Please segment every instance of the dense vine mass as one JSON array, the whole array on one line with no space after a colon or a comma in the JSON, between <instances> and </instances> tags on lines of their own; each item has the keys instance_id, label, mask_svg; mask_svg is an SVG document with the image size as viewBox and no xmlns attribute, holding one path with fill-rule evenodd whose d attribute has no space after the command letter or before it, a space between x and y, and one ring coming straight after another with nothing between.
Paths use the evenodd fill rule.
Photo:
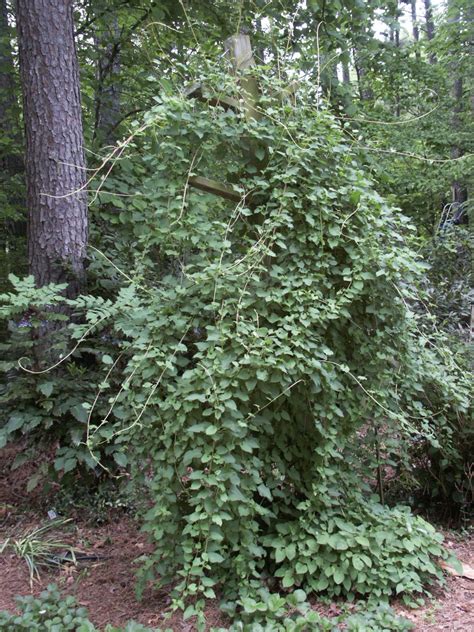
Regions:
<instances>
[{"instance_id":1,"label":"dense vine mass","mask_svg":"<svg viewBox=\"0 0 474 632\"><path fill-rule=\"evenodd\" d=\"M168 587L172 605L206 631L206 600L218 598L232 630L331 630L340 624L354 630L409 629L409 622L396 616L386 603L399 594L410 605L443 578L440 559L456 565L428 518L464 522L469 514L472 431L469 420L469 375L466 350L469 298L467 289L470 149L467 95L469 9L463 1L451 0L434 26L432 6L426 1L427 37L420 37L416 2L411 3L412 32L398 3L320 2L220 3L200 9L185 2L123 6L96 1L76 3L76 44L82 68L85 142L94 149L87 184L65 196L48 193L49 222L61 223L68 196L75 210L88 189L90 232L87 269L77 270L77 260L29 232L28 252L39 248L57 271L47 281L30 256L30 277L15 268L1 302L5 377L0 396L8 411L0 431L1 446L25 436L33 456L49 445L49 456L29 479L28 491L56 479L75 494L113 484L142 500L137 517L154 548L140 560L137 589ZM335 622L321 616L310 606L315 598L366 602L351 617ZM19 194L5 188L6 225L21 245L23 208L20 169L15 172ZM72 3L31 2L54 17L57 30L72 16ZM43 183L58 176L26 163L29 223L36 212L31 180L40 169ZM236 49L253 44L253 51L240 67ZM5 4L3 30L11 28L14 18ZM83 60L94 59L98 71L93 78ZM91 32L99 44L97 60L91 52ZM53 613L56 592L43 596ZM25 64L21 78L24 92L29 77ZM16 18L29 20L26 3ZM454 56L460 59L450 87ZM220 44L227 36L227 55L221 53ZM17 466L31 455L28 451L19 455ZM157 58L151 70L145 56ZM14 83L15 64L7 68Z\"/></svg>"}]
</instances>

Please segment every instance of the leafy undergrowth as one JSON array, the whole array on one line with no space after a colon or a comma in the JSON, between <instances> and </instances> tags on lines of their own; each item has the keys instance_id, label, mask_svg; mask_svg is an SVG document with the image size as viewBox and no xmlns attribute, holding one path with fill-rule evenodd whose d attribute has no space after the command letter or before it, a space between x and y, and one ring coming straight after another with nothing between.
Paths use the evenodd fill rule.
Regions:
<instances>
[{"instance_id":1,"label":"leafy undergrowth","mask_svg":"<svg viewBox=\"0 0 474 632\"><path fill-rule=\"evenodd\" d=\"M400 617L396 617L389 606L365 607L358 609L355 613L340 616L331 620L302 605L307 598L303 593L289 598L275 597L267 602L267 608L274 615L280 614L280 623L261 624L253 617L250 622L241 621L233 624L230 628L211 628L211 632L238 631L286 630L296 632L310 629L331 631L340 629L351 630L409 630L413 628L409 621ZM49 630L53 632L100 632L89 619L87 609L78 606L73 596L62 597L56 585L50 585L37 598L30 596L15 598L19 612L0 612L0 630L7 632L28 632ZM174 632L169 626L164 630L157 628L150 628L131 620L123 627L106 625L103 632Z\"/></svg>"},{"instance_id":2,"label":"leafy undergrowth","mask_svg":"<svg viewBox=\"0 0 474 632\"><path fill-rule=\"evenodd\" d=\"M362 166L363 162L326 106L314 107L319 95L301 86L297 109L275 97L276 77L262 74L258 118L218 108L212 111L174 91L162 93L135 131L107 183L111 191L120 191L124 201L109 193L99 199L107 225L119 224L123 241L116 239L117 250L108 253L120 267L131 271L111 299L93 295L66 300L59 285L36 288L33 279L10 278L17 292L0 296L2 316L17 323L10 345L9 379L3 398L11 409L0 439L7 443L22 433L56 443L55 468L65 478L86 467L90 478L126 470L137 489L145 486L152 505L141 517L154 548L141 557L139 589L165 590L185 622L196 619L199 631L211 628L206 615L207 602L218 599L234 630L352 629L405 629L407 625L388 610L387 601L397 595L410 604L444 579L438 561L449 559L440 536L424 519L403 506L387 507L381 486L367 484L386 462L397 468L410 461L410 448L420 444L439 459L446 496L464 477L465 420L469 414L469 386L462 363L445 335L434 332L430 319L411 308L421 296L418 279L427 269L415 250L414 226L381 198ZM74 350L88 338L97 375L89 383L86 359L71 367L71 351L50 367L40 370L34 361L35 331L48 316L48 305L65 302L76 318L63 332ZM325 620L312 607L307 595L353 603L363 596L368 602L344 622ZM240 203L235 206L187 186L194 171L232 184ZM203 61L208 89L239 97L239 83L218 65ZM124 244L135 243L134 261L126 262ZM16 341L29 351L29 362L17 358ZM373 442L360 442L360 432L370 425ZM34 304L36 312L26 323L20 317ZM115 341L108 351L93 339Z\"/></svg>"},{"instance_id":3,"label":"leafy undergrowth","mask_svg":"<svg viewBox=\"0 0 474 632\"><path fill-rule=\"evenodd\" d=\"M103 629L136 631L146 629L169 629L175 632L190 632L196 629L194 617L184 620L179 612L170 612L171 596L169 590L147 590L141 603L134 596L136 559L150 551L150 546L138 529L138 525L120 509L100 517L99 524L92 524L91 517L82 501L76 505L72 497L69 505L61 509L75 520L62 526L57 536L64 544L96 556L97 561L79 562L77 566L67 563L43 568L39 580L35 580L30 591L28 565L9 551L0 556L0 609L14 614L13 619L2 615L0 630L34 630L34 613L46 609L33 602L23 602L28 612L15 623L20 612L14 596L29 594L37 599L49 584L56 584L64 597L61 601L62 606L56 610L54 595L49 595L45 615L68 617L76 607L86 609L88 614L81 610L83 630ZM446 622L463 630L470 629L472 617L468 599L471 594L469 581L461 578L449 578L448 592L438 592L438 599L414 610L395 602L393 607L399 618L386 605L369 607L364 603L355 604L336 598L327 601L310 599L310 612L303 614L296 611L304 609L298 601L303 595L297 592L290 599L284 592L268 601L267 607L293 618L286 629L297 630L297 617L306 617L304 630L351 630L355 632L408 629L406 619L411 619L416 631L445 630ZM29 472L21 469L11 472L9 466L16 452L3 450L0 487L0 540L18 532L30 532L41 524L49 524L46 514L54 498L37 495L38 491L27 494L25 490ZM266 614L261 605L248 601L247 611L240 614L242 625L233 630L276 630L285 628L259 626L258 619ZM205 611L208 630L229 630L230 622L219 610L217 600L206 601ZM447 545L465 561L473 563L471 541L448 535ZM77 606L68 601L68 613L64 611L65 595L75 596ZM125 627L130 620L136 620L135 627ZM40 631L48 629L41 620ZM315 618L314 628L307 614ZM25 624L29 627L15 627Z\"/></svg>"}]
</instances>

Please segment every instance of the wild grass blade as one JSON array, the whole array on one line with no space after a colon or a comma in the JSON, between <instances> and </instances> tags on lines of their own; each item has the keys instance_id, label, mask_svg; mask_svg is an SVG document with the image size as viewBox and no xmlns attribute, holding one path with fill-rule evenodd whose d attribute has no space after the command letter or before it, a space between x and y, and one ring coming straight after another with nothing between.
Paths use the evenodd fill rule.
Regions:
<instances>
[{"instance_id":1,"label":"wild grass blade","mask_svg":"<svg viewBox=\"0 0 474 632\"><path fill-rule=\"evenodd\" d=\"M31 587L35 578L40 579L40 568L54 565L55 556L64 557L64 552L70 555L70 561L74 564L76 564L75 548L66 542L59 540L53 536L48 536L47 533L53 530L63 526L71 520L69 519L57 519L39 527L26 531L17 538L9 537L0 545L0 553L3 553L8 547L13 551L16 556L24 560L28 568Z\"/></svg>"}]
</instances>

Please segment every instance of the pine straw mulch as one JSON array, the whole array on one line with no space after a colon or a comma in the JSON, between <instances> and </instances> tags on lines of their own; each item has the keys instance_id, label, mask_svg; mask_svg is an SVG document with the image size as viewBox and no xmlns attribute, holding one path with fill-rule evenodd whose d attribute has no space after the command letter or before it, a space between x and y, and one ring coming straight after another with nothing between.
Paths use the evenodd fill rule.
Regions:
<instances>
[{"instance_id":1,"label":"pine straw mulch","mask_svg":"<svg viewBox=\"0 0 474 632\"><path fill-rule=\"evenodd\" d=\"M78 603L88 609L91 621L98 627L103 627L108 623L122 626L131 619L148 626L166 628L181 632L191 632L196 630L192 620L184 621L179 613L175 613L168 619L164 618L171 602L168 590L147 590L140 602L134 594L136 559L150 551L150 546L134 521L122 512L112 512L106 525L92 525L76 514L68 527L61 529L60 539L99 559L76 565L66 565L43 572L30 589L29 573L25 562L6 551L0 557L0 610L15 610L15 595L40 594L48 584L56 583L63 594L74 595ZM6 538L47 523L52 497L46 497L38 492L26 493L26 485L32 470L26 465L12 472L10 466L20 447L0 449L0 543ZM396 609L414 622L416 631L425 632L474 631L474 581L461 577L449 577L444 590L438 589L434 600L421 609L411 610L396 605ZM474 567L473 536L463 538L450 532L447 536L447 545L464 563ZM206 610L208 627L227 627L228 622L219 609L217 601L209 601ZM325 616L337 616L340 612L339 604L334 603L329 606L314 605Z\"/></svg>"}]
</instances>

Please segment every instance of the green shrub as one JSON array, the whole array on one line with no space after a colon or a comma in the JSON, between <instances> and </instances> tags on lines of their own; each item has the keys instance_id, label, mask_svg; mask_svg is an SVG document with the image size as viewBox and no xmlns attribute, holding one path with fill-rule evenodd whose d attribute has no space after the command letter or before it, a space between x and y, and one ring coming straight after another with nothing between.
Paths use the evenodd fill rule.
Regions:
<instances>
[{"instance_id":1,"label":"green shrub","mask_svg":"<svg viewBox=\"0 0 474 632\"><path fill-rule=\"evenodd\" d=\"M73 596L62 597L54 584L50 586L37 598L30 596L16 598L20 613L16 614L4 611L0 612L0 630L6 632L66 632L70 630L76 632L101 632L89 621L87 610L82 607L77 607ZM161 632L131 621L124 628L107 625L103 632Z\"/></svg>"},{"instance_id":2,"label":"green shrub","mask_svg":"<svg viewBox=\"0 0 474 632\"><path fill-rule=\"evenodd\" d=\"M360 498L358 503L353 502L343 507L336 506L314 513L307 501L300 506L301 516L298 522L281 523L275 528L279 536L268 538L276 568L274 575L281 578L283 587L303 586L309 590L335 596L343 595L353 600L357 594L375 599L386 598L396 594L424 593L426 584L436 579L443 581L442 571L436 564L436 558L446 558L446 553L441 543L443 539L423 518L412 516L408 509L399 508L389 509L374 502L364 502Z\"/></svg>"},{"instance_id":3,"label":"green shrub","mask_svg":"<svg viewBox=\"0 0 474 632\"><path fill-rule=\"evenodd\" d=\"M0 427L0 447L23 437L27 438L27 448L20 452L12 465L15 469L27 461L40 462L28 483L29 492L41 482L47 482L61 475L63 485L73 480L79 471L90 488L96 486L105 470L115 473L128 462L125 451L118 441L111 444L106 440L111 429L104 427L95 453L86 446L89 407L98 394L103 394L94 409L93 421L106 419L111 423L121 415L119 402L108 415L109 403L104 395L112 385L110 381L111 352L116 353L121 341L111 339L107 332L106 319L112 303L98 297L80 298L71 306L61 293L65 286L53 285L36 288L33 277L21 279L10 274L9 279L15 291L0 295L0 317L8 322L10 333L8 341L0 345L3 356L1 363L0 400L4 414ZM78 345L77 330L89 303L89 323L86 343ZM74 309L72 324L64 309ZM100 329L93 326L98 321L101 325Z\"/></svg>"},{"instance_id":4,"label":"green shrub","mask_svg":"<svg viewBox=\"0 0 474 632\"><path fill-rule=\"evenodd\" d=\"M135 262L114 302L85 296L69 305L86 312L84 322L71 326L76 340L106 323L112 336L123 342L106 360L118 382L117 399L108 392L106 409L117 411L113 420L102 414L92 416L97 400L89 400L81 448L97 455L127 440L135 478L145 481L154 504L145 515L145 527L156 549L144 559L140 575L141 588L150 580L172 585L173 605L183 609L185 618L197 615L199 629L205 629L204 604L220 590L225 603L235 604L234 618L260 602L259 591L268 585L275 594L299 585L334 594L386 596L417 591L441 577L435 558L444 554L434 530L404 510L382 508L372 499L371 477L360 448L368 424L382 433L386 427L396 428L401 452L410 441L423 440L458 459L452 440L454 420L467 413L469 402L467 381L442 335L434 337L429 326L409 307L418 281L427 268L409 246L414 227L376 193L334 118L324 107L314 108L318 94L301 91L297 109L276 96L276 78L262 76L259 120L219 107L212 110L179 94L162 94L116 165L106 193L99 195L104 214L125 242L134 244ZM243 197L237 205L187 186L194 172L232 184ZM239 98L239 83L210 65L205 79L210 91ZM268 626L276 616L265 607Z\"/></svg>"},{"instance_id":5,"label":"green shrub","mask_svg":"<svg viewBox=\"0 0 474 632\"><path fill-rule=\"evenodd\" d=\"M387 605L371 606L367 604L358 604L354 612L330 619L323 617L313 610L306 601L306 595L301 589L285 597L260 589L257 597L259 601L244 599L241 603L242 609L239 619L228 628L211 629L211 632L286 632L303 632L309 629L330 632L342 629L357 632L406 631L412 627L408 621L397 616ZM82 607L77 607L73 596L62 597L55 585L51 585L37 598L30 596L16 598L20 614L0 611L0 630L6 632L66 632L70 630L76 632L101 632L89 621L87 610ZM102 632L161 632L156 628L152 629L130 620L124 627L107 625ZM170 627L162 632L174 632Z\"/></svg>"},{"instance_id":6,"label":"green shrub","mask_svg":"<svg viewBox=\"0 0 474 632\"><path fill-rule=\"evenodd\" d=\"M396 430L401 453L414 440L424 440L456 460L459 456L452 446L453 420L468 412L468 385L443 335L433 336L429 324L409 307L426 266L409 247L413 228L403 215L393 211L375 191L329 111L314 108L315 94L300 94L297 109L275 98L276 79L262 76L261 119L251 120L223 108L210 109L180 95L161 94L132 143L108 183L110 191L121 191L120 212L109 215L137 245L137 260L148 261L152 253L160 263L131 279L127 306L112 319L115 333L129 342L130 359L124 371L126 422L110 432L129 436L137 455L136 475L145 475L154 505L145 516L145 527L156 548L143 562L141 586L150 580L173 584L174 606L183 608L185 618L197 614L202 628L204 599L214 597L218 585L226 602L240 604L234 616L269 582L274 592L300 585L333 594L388 595L422 590L425 584L442 578L434 558L444 555L437 535L425 523L401 509L386 510L373 501L368 481L375 473L367 469L359 449L367 424L383 433L387 425ZM244 198L236 205L187 186L189 175L197 172L222 182L234 182ZM212 68L205 79L210 91L238 97L236 80ZM396 532L397 542L383 531L387 525ZM260 165L247 158L252 147ZM316 562L305 544L315 545Z\"/></svg>"},{"instance_id":7,"label":"green shrub","mask_svg":"<svg viewBox=\"0 0 474 632\"><path fill-rule=\"evenodd\" d=\"M309 630L336 632L343 630L354 632L405 632L413 628L413 624L405 618L400 616L386 603L360 602L340 615L329 618L322 616L310 606L306 599L305 591L297 590L286 596L271 594L268 590L261 588L256 595L256 599L244 599L239 603L242 609L233 624L228 628L229 632L305 632ZM225 628L219 628L216 632L224 632ZM231 612L235 617L235 612L231 607Z\"/></svg>"},{"instance_id":8,"label":"green shrub","mask_svg":"<svg viewBox=\"0 0 474 632\"><path fill-rule=\"evenodd\" d=\"M333 630L334 623L310 609L306 594L303 590L297 590L287 596L276 593L272 593L267 589L262 587L258 591L254 592L253 597L242 597L236 602L223 603L223 609L235 620L228 630L235 632L241 631L246 632L270 630L277 632L281 631L302 632L307 629L328 630Z\"/></svg>"},{"instance_id":9,"label":"green shrub","mask_svg":"<svg viewBox=\"0 0 474 632\"><path fill-rule=\"evenodd\" d=\"M367 607L359 606L359 610L346 618L342 618L344 625L342 629L347 630L347 632L403 632L414 629L414 625L410 621L403 617L399 616L386 604L383 603L377 606Z\"/></svg>"},{"instance_id":10,"label":"green shrub","mask_svg":"<svg viewBox=\"0 0 474 632\"><path fill-rule=\"evenodd\" d=\"M0 630L7 632L24 632L44 631L59 632L83 630L83 632L96 630L88 620L87 609L76 606L75 598L69 596L63 599L54 585L50 585L46 591L42 592L38 599L31 596L17 597L17 602L20 614L16 615L5 611L0 612Z\"/></svg>"}]
</instances>

